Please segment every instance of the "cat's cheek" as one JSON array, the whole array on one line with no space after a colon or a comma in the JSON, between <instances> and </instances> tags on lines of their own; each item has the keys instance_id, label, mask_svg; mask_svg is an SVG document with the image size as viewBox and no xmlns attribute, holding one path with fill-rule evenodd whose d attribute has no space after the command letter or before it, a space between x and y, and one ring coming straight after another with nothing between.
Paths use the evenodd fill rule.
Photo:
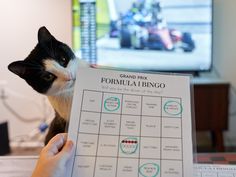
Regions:
<instances>
[{"instance_id":1,"label":"cat's cheek","mask_svg":"<svg viewBox=\"0 0 236 177\"><path fill-rule=\"evenodd\" d=\"M48 90L46 94L47 95L51 96L60 94L60 91L63 90L63 84L58 82L59 81L54 81L54 82Z\"/></svg>"},{"instance_id":2,"label":"cat's cheek","mask_svg":"<svg viewBox=\"0 0 236 177\"><path fill-rule=\"evenodd\" d=\"M52 88L48 89L48 91L46 93L47 96L53 96L58 94L58 93L57 89L53 88Z\"/></svg>"}]
</instances>

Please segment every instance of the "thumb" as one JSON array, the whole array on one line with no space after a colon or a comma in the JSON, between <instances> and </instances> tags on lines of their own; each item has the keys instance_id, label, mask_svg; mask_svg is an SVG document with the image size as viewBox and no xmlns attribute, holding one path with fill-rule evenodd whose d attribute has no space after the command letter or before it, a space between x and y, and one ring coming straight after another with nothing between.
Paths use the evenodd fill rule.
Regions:
<instances>
[{"instance_id":1,"label":"thumb","mask_svg":"<svg viewBox=\"0 0 236 177\"><path fill-rule=\"evenodd\" d=\"M68 140L65 144L61 150L57 155L58 157L59 155L59 158L63 159L64 162L67 162L69 160L73 153L74 147L73 142L70 140Z\"/></svg>"}]
</instances>

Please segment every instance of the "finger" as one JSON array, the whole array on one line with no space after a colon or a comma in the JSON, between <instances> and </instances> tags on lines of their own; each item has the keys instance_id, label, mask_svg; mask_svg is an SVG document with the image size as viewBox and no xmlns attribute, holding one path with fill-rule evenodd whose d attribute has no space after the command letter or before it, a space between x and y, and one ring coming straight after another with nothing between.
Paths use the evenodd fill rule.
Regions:
<instances>
[{"instance_id":1,"label":"finger","mask_svg":"<svg viewBox=\"0 0 236 177\"><path fill-rule=\"evenodd\" d=\"M62 148L65 143L67 138L67 134L65 133L61 133L59 134L58 134L51 139L48 143L45 148L48 153L48 155L54 155L58 153L61 148Z\"/></svg>"},{"instance_id":2,"label":"finger","mask_svg":"<svg viewBox=\"0 0 236 177\"><path fill-rule=\"evenodd\" d=\"M69 139L63 147L62 150L58 153L58 157L64 160L64 162L67 162L69 160L73 153L74 147L74 145L72 141L70 140Z\"/></svg>"}]
</instances>

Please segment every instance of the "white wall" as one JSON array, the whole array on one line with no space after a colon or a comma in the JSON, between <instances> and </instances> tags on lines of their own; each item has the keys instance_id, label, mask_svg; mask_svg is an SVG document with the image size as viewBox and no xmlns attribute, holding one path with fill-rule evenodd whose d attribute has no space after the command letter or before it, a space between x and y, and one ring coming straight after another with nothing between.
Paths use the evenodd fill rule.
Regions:
<instances>
[{"instance_id":1,"label":"white wall","mask_svg":"<svg viewBox=\"0 0 236 177\"><path fill-rule=\"evenodd\" d=\"M214 0L215 3L214 24L214 66L218 74L221 78L230 82L232 87L230 97L230 108L229 127L229 131L225 133L225 138L227 146L232 144L236 145L236 113L235 115L236 109L236 95L233 89L236 88L236 9L235 11L236 4L236 0ZM212 71L216 74L215 70Z\"/></svg>"},{"instance_id":2,"label":"white wall","mask_svg":"<svg viewBox=\"0 0 236 177\"><path fill-rule=\"evenodd\" d=\"M29 119L34 117L39 118L47 116L45 111L46 107L44 107L45 99L30 88L22 79L8 71L7 66L12 61L24 59L30 52L37 43L37 32L40 26L46 26L55 37L71 46L72 42L72 8L70 0L0 0L0 75L0 92L2 85L4 85L7 97L6 101L22 116ZM12 138L26 134L32 131L32 129L38 126L40 122L29 123L25 123L16 119L3 105L0 98L0 122L8 119L10 131L10 137ZM6 85L2 83L6 81Z\"/></svg>"},{"instance_id":3,"label":"white wall","mask_svg":"<svg viewBox=\"0 0 236 177\"><path fill-rule=\"evenodd\" d=\"M236 87L236 73L235 69L236 63L236 19L235 21L236 13L235 7L236 5L236 1L234 0L215 0L214 26L214 50L214 64L217 70L219 71L223 78L227 79L227 80L231 81L232 85Z\"/></svg>"}]
</instances>

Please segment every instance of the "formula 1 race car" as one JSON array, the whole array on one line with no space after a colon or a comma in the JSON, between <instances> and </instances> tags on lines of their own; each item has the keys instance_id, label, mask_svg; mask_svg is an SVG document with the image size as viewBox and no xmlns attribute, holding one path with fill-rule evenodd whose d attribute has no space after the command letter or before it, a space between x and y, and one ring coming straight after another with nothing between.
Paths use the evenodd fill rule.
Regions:
<instances>
[{"instance_id":1,"label":"formula 1 race car","mask_svg":"<svg viewBox=\"0 0 236 177\"><path fill-rule=\"evenodd\" d=\"M192 38L190 33L185 32L183 33L179 31L174 29L162 28L161 29L153 27L143 27L136 25L131 26L123 27L120 31L119 42L120 40L120 47L123 48L146 49L145 48L151 49L160 50L172 51L178 48L180 48L185 52L191 52L195 49L195 44Z\"/></svg>"},{"instance_id":2,"label":"formula 1 race car","mask_svg":"<svg viewBox=\"0 0 236 177\"><path fill-rule=\"evenodd\" d=\"M182 32L178 30L168 28L167 24L161 13L162 9L159 2L154 0L151 5L147 5L145 0L140 3L133 3L131 8L124 14L119 16L121 17L116 21L112 21L110 24L110 37L119 37L120 48L148 49L163 50L169 51L173 51L178 48L180 48L185 52L192 52L195 48L195 43L192 38L191 33L187 32Z\"/></svg>"}]
</instances>

